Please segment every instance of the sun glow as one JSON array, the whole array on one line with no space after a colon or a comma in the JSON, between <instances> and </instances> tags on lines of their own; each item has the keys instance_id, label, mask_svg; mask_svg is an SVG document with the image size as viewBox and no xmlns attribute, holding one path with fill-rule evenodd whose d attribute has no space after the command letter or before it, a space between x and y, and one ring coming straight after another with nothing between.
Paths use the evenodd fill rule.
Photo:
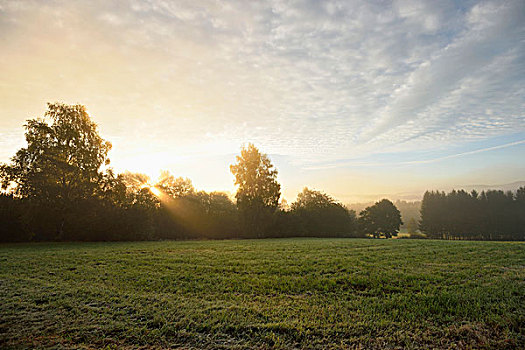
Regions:
<instances>
[{"instance_id":1,"label":"sun glow","mask_svg":"<svg viewBox=\"0 0 525 350\"><path fill-rule=\"evenodd\" d=\"M162 191L155 186L148 183L145 183L140 186L141 189L147 189L155 196L159 198L162 196Z\"/></svg>"},{"instance_id":2,"label":"sun glow","mask_svg":"<svg viewBox=\"0 0 525 350\"><path fill-rule=\"evenodd\" d=\"M158 188L154 186L150 186L149 189L153 195L156 195L154 196L161 198L159 197L163 194L162 193Z\"/></svg>"}]
</instances>

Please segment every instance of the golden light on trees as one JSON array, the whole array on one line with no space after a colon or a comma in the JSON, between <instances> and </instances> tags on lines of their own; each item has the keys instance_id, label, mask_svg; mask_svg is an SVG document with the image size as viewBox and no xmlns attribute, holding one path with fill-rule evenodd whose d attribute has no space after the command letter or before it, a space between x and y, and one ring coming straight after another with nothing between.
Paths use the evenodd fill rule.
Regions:
<instances>
[{"instance_id":1,"label":"golden light on trees","mask_svg":"<svg viewBox=\"0 0 525 350\"><path fill-rule=\"evenodd\" d=\"M162 192L157 188L155 186L151 186L150 188L149 186L149 189L153 195L154 195L160 199L161 195L162 197Z\"/></svg>"}]
</instances>

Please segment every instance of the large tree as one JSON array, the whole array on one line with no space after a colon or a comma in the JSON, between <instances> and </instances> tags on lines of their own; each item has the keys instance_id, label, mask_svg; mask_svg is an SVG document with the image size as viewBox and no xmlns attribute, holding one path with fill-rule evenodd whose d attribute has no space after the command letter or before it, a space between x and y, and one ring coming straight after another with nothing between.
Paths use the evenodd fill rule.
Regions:
<instances>
[{"instance_id":1,"label":"large tree","mask_svg":"<svg viewBox=\"0 0 525 350\"><path fill-rule=\"evenodd\" d=\"M399 211L393 203L387 199L384 199L367 208L360 213L359 222L362 231L366 234L371 234L373 237L378 238L382 236L389 238L393 236L397 236L399 229L402 224L401 216Z\"/></svg>"},{"instance_id":2,"label":"large tree","mask_svg":"<svg viewBox=\"0 0 525 350\"><path fill-rule=\"evenodd\" d=\"M33 214L38 216L38 221L47 220L55 229L57 239L62 239L67 215L72 215L72 210L75 205L94 196L98 189L102 177L101 166L109 164L108 153L111 147L110 143L101 138L97 130L97 126L90 118L84 106L80 105L67 105L59 103L48 104L48 109L43 118L27 120L25 136L28 146L19 150L8 165L4 164L0 167L3 189L9 188L16 196L30 200L34 209Z\"/></svg>"},{"instance_id":3,"label":"large tree","mask_svg":"<svg viewBox=\"0 0 525 350\"><path fill-rule=\"evenodd\" d=\"M236 195L237 206L240 213L244 228L257 237L263 237L271 226L273 222L275 213L278 207L280 195L280 185L277 181L277 172L267 155L262 153L252 144L248 144L248 146L242 148L240 155L236 157L236 164L231 165L230 169L235 178L235 183L238 187Z\"/></svg>"},{"instance_id":4,"label":"large tree","mask_svg":"<svg viewBox=\"0 0 525 350\"><path fill-rule=\"evenodd\" d=\"M347 237L354 236L356 223L355 212L349 210L330 196L322 192L309 189L305 187L302 192L298 194L297 199L291 206L292 219L296 230L295 235L302 235L320 237Z\"/></svg>"},{"instance_id":5,"label":"large tree","mask_svg":"<svg viewBox=\"0 0 525 350\"><path fill-rule=\"evenodd\" d=\"M162 171L160 178L155 185L156 189L157 188L165 194L172 198L180 198L188 196L194 194L195 190L192 183L190 179L181 177L175 178L170 172L166 171Z\"/></svg>"}]
</instances>

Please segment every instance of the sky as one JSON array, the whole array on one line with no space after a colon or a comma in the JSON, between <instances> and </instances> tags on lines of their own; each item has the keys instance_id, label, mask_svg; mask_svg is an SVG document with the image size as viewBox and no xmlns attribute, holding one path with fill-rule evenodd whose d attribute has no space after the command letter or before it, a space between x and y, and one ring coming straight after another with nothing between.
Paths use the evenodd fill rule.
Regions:
<instances>
[{"instance_id":1,"label":"sky","mask_svg":"<svg viewBox=\"0 0 525 350\"><path fill-rule=\"evenodd\" d=\"M229 168L243 144L252 143L269 156L277 168L284 198L290 201L306 186L328 193L344 202L367 201L383 197L413 199L428 189L448 189L477 184L494 185L525 180L525 0L506 1L409 1L218 1L150 0L142 1L0 1L0 162L6 162L24 144L23 125L27 119L44 116L47 101L85 105L103 137L112 142L111 165L118 171L143 172L155 178L161 169L191 179L197 189L235 191Z\"/></svg>"}]
</instances>

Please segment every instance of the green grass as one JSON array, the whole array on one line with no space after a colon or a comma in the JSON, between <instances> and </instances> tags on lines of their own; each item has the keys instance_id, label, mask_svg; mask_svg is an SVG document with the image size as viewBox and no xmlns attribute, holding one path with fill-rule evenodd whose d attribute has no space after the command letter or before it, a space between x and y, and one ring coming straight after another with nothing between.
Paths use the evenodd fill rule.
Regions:
<instances>
[{"instance_id":1,"label":"green grass","mask_svg":"<svg viewBox=\"0 0 525 350\"><path fill-rule=\"evenodd\" d=\"M269 240L166 242L29 244L0 246L0 348L52 347L58 348L309 348L467 348L524 348L525 294L525 243L344 239L277 239Z\"/></svg>"}]
</instances>

